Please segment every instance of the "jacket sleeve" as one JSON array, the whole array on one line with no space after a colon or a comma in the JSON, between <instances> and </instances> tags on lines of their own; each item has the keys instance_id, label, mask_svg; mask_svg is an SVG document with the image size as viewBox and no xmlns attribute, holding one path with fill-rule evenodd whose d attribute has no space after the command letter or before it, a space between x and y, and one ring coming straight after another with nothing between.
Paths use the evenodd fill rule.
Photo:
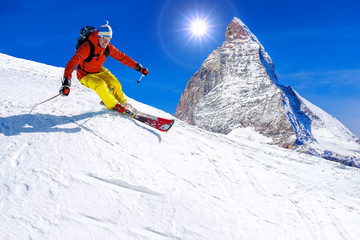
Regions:
<instances>
[{"instance_id":1,"label":"jacket sleeve","mask_svg":"<svg viewBox=\"0 0 360 240\"><path fill-rule=\"evenodd\" d=\"M136 62L131 58L122 52L117 49L117 48L110 44L109 43L110 56L127 66L128 66L133 69L135 69L137 62Z\"/></svg>"},{"instance_id":2,"label":"jacket sleeve","mask_svg":"<svg viewBox=\"0 0 360 240\"><path fill-rule=\"evenodd\" d=\"M75 53L71 59L70 59L65 68L64 74L64 78L66 77L70 79L71 81L72 73L76 66L77 66L86 59L86 55L87 57L90 53L90 47L88 42L85 42Z\"/></svg>"}]
</instances>

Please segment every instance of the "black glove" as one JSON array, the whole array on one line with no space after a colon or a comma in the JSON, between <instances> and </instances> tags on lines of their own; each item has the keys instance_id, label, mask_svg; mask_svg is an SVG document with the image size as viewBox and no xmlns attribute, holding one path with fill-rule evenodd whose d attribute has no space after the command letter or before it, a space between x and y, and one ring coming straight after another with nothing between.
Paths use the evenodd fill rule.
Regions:
<instances>
[{"instance_id":1,"label":"black glove","mask_svg":"<svg viewBox=\"0 0 360 240\"><path fill-rule=\"evenodd\" d=\"M146 68L144 68L140 65L142 64L137 63L136 68L135 66L135 70L140 72L144 75L147 75L148 73L148 69Z\"/></svg>"},{"instance_id":2,"label":"black glove","mask_svg":"<svg viewBox=\"0 0 360 240\"><path fill-rule=\"evenodd\" d=\"M68 96L70 92L71 80L69 78L65 77L62 81L62 85L59 91L60 95L63 96Z\"/></svg>"}]
</instances>

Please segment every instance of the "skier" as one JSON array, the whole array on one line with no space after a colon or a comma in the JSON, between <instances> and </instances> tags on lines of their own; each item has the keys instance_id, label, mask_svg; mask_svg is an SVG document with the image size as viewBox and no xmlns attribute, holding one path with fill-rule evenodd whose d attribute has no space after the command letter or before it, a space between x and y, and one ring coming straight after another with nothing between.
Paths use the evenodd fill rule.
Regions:
<instances>
[{"instance_id":1,"label":"skier","mask_svg":"<svg viewBox=\"0 0 360 240\"><path fill-rule=\"evenodd\" d=\"M65 68L62 84L59 93L63 96L68 96L70 91L72 73L77 66L77 77L84 86L93 90L98 94L104 104L109 110L115 108L118 112L123 112L127 109L132 109L132 107L127 101L122 90L122 86L115 76L107 69L103 65L108 55L114 58L120 62L140 72L144 75L148 75L148 69L143 67L128 56L120 51L110 43L112 36L112 29L107 22L95 31L90 33L88 37L88 41L85 41L76 51L73 57L70 59ZM89 60L89 55L93 52L93 57Z\"/></svg>"}]
</instances>

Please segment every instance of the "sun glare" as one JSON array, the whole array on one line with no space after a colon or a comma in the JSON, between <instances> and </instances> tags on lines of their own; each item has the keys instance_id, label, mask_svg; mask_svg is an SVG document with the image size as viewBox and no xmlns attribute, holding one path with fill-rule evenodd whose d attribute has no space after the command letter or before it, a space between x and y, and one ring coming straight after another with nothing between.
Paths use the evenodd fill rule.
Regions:
<instances>
[{"instance_id":1,"label":"sun glare","mask_svg":"<svg viewBox=\"0 0 360 240\"><path fill-rule=\"evenodd\" d=\"M209 25L208 21L208 17L202 17L198 15L200 14L196 14L196 17L192 18L185 17L188 23L187 28L183 30L189 31L188 32L189 36L189 41L193 39L195 39L202 43L202 40L207 37L211 37L209 33L210 29L211 29L211 25Z\"/></svg>"},{"instance_id":2,"label":"sun glare","mask_svg":"<svg viewBox=\"0 0 360 240\"><path fill-rule=\"evenodd\" d=\"M207 33L207 29L208 27L205 21L200 19L196 19L195 21L191 22L191 30L193 34L199 37Z\"/></svg>"}]
</instances>

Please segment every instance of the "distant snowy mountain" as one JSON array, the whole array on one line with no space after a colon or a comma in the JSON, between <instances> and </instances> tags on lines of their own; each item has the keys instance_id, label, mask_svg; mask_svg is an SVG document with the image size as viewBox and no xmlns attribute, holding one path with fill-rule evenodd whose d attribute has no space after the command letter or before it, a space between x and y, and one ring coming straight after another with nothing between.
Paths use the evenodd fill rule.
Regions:
<instances>
[{"instance_id":1,"label":"distant snowy mountain","mask_svg":"<svg viewBox=\"0 0 360 240\"><path fill-rule=\"evenodd\" d=\"M159 132L142 124L110 111L101 106L97 95L73 80L70 97L59 97L37 107L29 114L34 104L57 94L63 69L0 54L0 103L0 240L46 239L59 240L119 239L134 240L156 240L175 239L179 240L290 239L360 239L359 169L346 166L294 151L267 144L271 139L256 132L251 128L238 128L226 135L208 132L178 120L168 133ZM142 111L169 118L169 114L131 99L131 103Z\"/></svg>"},{"instance_id":2,"label":"distant snowy mountain","mask_svg":"<svg viewBox=\"0 0 360 240\"><path fill-rule=\"evenodd\" d=\"M236 129L249 127L261 134L272 139L273 143L281 147L294 149L331 160L340 162L352 166L360 167L360 140L336 119L303 98L291 87L279 84L275 71L274 65L270 57L256 37L240 19L234 18L227 28L225 34L226 40L221 47L212 52L204 62L201 67L190 79L180 99L175 116L191 124L213 132L228 134Z\"/></svg>"}]
</instances>

